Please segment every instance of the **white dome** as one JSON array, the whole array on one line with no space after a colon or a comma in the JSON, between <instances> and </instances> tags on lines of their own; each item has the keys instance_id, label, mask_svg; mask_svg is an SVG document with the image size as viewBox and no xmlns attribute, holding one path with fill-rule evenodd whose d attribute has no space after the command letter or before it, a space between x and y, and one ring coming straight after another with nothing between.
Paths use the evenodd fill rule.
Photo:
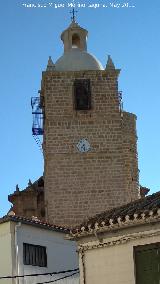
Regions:
<instances>
[{"instance_id":1,"label":"white dome","mask_svg":"<svg viewBox=\"0 0 160 284\"><path fill-rule=\"evenodd\" d=\"M83 51L77 48L72 48L71 50L67 51L56 61L55 66L55 71L72 71L91 70L104 70L104 69L100 62L92 55L83 50Z\"/></svg>"}]
</instances>

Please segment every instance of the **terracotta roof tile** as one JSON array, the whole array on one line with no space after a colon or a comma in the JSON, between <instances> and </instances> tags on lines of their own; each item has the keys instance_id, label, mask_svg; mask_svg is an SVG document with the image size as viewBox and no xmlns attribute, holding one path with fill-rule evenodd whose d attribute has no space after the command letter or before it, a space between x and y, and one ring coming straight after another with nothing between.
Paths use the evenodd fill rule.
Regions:
<instances>
[{"instance_id":1,"label":"terracotta roof tile","mask_svg":"<svg viewBox=\"0 0 160 284\"><path fill-rule=\"evenodd\" d=\"M107 225L109 226L110 225L109 221L112 220L113 224L118 224L118 220L116 219L120 218L122 221L125 220L126 216L130 216L129 217L130 220L134 219L134 217L135 213L140 220L142 218L141 213L145 213L146 216L149 215L150 210L151 212L152 210L154 215L160 207L160 192L158 192L151 195L137 200L121 206L119 207L114 208L110 210L105 211L92 217L85 221L80 225L72 229L71 234L77 233L83 230L87 232L88 230L89 232L89 228L95 228L95 224L97 224L102 227L102 223L105 223L106 227Z\"/></svg>"},{"instance_id":2,"label":"terracotta roof tile","mask_svg":"<svg viewBox=\"0 0 160 284\"><path fill-rule=\"evenodd\" d=\"M39 220L38 219L34 217L33 218L29 218L13 215L15 216L9 216L7 215L1 218L0 219L0 224L3 223L10 221L17 222L22 222L24 224L32 225L40 227L46 229L48 229L56 231L68 233L69 232L69 228L56 225L52 224L50 224L46 222Z\"/></svg>"}]
</instances>

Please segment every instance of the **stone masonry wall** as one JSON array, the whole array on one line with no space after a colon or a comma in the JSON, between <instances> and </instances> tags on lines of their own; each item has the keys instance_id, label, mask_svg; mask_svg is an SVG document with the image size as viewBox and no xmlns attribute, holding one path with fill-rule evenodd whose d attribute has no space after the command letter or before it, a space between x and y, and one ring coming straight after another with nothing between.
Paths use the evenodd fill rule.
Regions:
<instances>
[{"instance_id":1,"label":"stone masonry wall","mask_svg":"<svg viewBox=\"0 0 160 284\"><path fill-rule=\"evenodd\" d=\"M37 193L33 191L27 191L29 192L23 191L25 192L20 192L16 194L13 194L9 196L9 200L13 205L11 209L17 216L24 216L30 218L33 216L35 216L41 220L45 220L44 205L44 193L42 192Z\"/></svg>"},{"instance_id":2,"label":"stone masonry wall","mask_svg":"<svg viewBox=\"0 0 160 284\"><path fill-rule=\"evenodd\" d=\"M135 191L135 188L139 189L139 177L138 162L137 143L136 122L137 117L133 113L123 112L123 141L124 159L125 163L124 164L126 175L126 183L128 199L132 201L136 199L137 197L137 191ZM139 192L138 190L138 194L140 194Z\"/></svg>"},{"instance_id":3,"label":"stone masonry wall","mask_svg":"<svg viewBox=\"0 0 160 284\"><path fill-rule=\"evenodd\" d=\"M12 204L10 211L12 211L18 216L22 216L31 218L33 216L37 217L41 220L45 220L45 214L44 193L44 184L43 177L41 177L33 183L32 184L30 180L28 184L28 185L24 190L20 190L17 184L16 189L12 195L11 193L8 197L9 202L13 203Z\"/></svg>"},{"instance_id":4,"label":"stone masonry wall","mask_svg":"<svg viewBox=\"0 0 160 284\"><path fill-rule=\"evenodd\" d=\"M138 198L138 176L135 121L135 116L126 113L122 116L119 110L118 88L117 79L119 70L113 70L109 71L94 71L60 72L53 71L43 72L41 95L43 97L45 118L44 129L44 160L45 164L44 175L45 199L46 207L47 220L52 223L72 226L82 221L83 219L95 214ZM73 84L76 79L86 78L91 80L92 109L88 111L76 111L74 107ZM81 138L85 138L91 143L91 151L84 153L78 152L76 145Z\"/></svg>"}]
</instances>

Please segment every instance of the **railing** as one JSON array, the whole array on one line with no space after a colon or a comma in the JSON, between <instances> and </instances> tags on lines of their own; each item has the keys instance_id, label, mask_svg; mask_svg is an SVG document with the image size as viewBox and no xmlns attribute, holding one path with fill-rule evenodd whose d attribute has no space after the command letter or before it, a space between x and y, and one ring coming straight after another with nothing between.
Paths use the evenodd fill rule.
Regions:
<instances>
[{"instance_id":1,"label":"railing","mask_svg":"<svg viewBox=\"0 0 160 284\"><path fill-rule=\"evenodd\" d=\"M31 98L32 114L33 118L32 129L32 134L37 136L38 135L43 135L44 132L43 127L43 120L44 116L43 115L43 111L40 104L40 98L38 97L33 97Z\"/></svg>"},{"instance_id":2,"label":"railing","mask_svg":"<svg viewBox=\"0 0 160 284\"><path fill-rule=\"evenodd\" d=\"M121 113L123 112L123 106L122 95L122 91L118 91L119 107L120 114Z\"/></svg>"}]
</instances>

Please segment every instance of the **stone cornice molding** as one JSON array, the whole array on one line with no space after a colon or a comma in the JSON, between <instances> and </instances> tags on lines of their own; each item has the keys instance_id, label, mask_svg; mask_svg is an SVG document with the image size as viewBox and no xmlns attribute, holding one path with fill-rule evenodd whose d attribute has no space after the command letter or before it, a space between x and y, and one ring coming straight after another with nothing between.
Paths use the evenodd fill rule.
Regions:
<instances>
[{"instance_id":1,"label":"stone cornice molding","mask_svg":"<svg viewBox=\"0 0 160 284\"><path fill-rule=\"evenodd\" d=\"M90 250L98 248L101 248L113 246L121 244L124 244L128 242L133 240L142 239L147 237L151 238L160 235L160 229L156 230L152 230L143 232L141 232L130 234L125 235L117 237L113 237L109 239L102 242L96 241L91 241L87 243L83 244L80 244L78 247L78 252L80 253L84 253L84 251Z\"/></svg>"}]
</instances>

